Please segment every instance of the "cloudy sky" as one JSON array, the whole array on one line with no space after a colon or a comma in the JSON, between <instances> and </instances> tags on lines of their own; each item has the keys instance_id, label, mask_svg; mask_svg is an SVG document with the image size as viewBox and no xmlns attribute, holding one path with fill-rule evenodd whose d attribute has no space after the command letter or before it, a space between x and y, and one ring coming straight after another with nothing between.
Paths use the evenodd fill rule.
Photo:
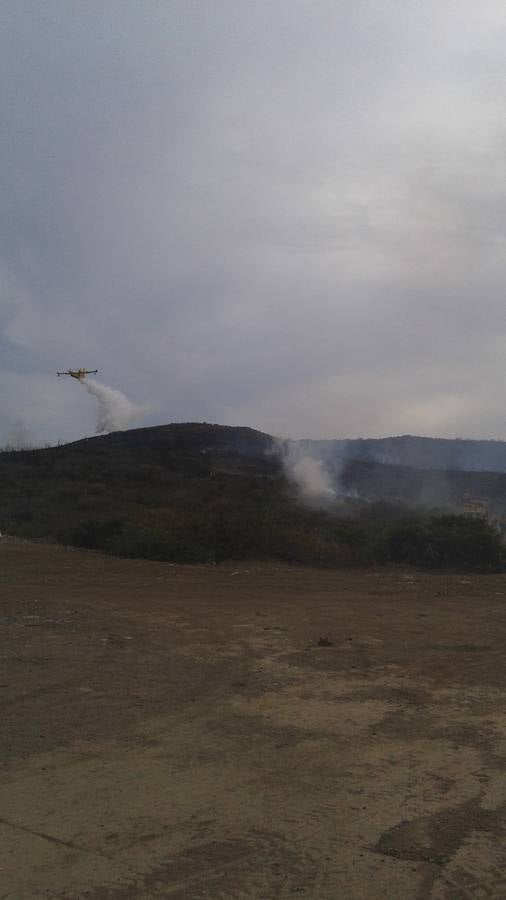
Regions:
<instances>
[{"instance_id":1,"label":"cloudy sky","mask_svg":"<svg viewBox=\"0 0 506 900\"><path fill-rule=\"evenodd\" d=\"M151 408L145 424L200 420L251 425L285 437L375 436L402 433L506 438L505 368L506 182L506 5L500 0L113 0L3 0L0 45L0 204L0 443L21 430L36 442L70 439L94 432L94 399L73 380L54 377L57 367L98 366L101 380Z\"/></svg>"}]
</instances>

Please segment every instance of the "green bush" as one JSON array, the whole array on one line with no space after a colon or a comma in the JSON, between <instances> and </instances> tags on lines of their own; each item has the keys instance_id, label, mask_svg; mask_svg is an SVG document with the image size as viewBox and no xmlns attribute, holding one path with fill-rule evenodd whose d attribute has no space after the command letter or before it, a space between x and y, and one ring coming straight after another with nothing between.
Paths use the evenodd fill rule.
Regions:
<instances>
[{"instance_id":1,"label":"green bush","mask_svg":"<svg viewBox=\"0 0 506 900\"><path fill-rule=\"evenodd\" d=\"M124 529L124 523L115 519L109 520L85 519L74 529L71 535L70 543L76 546L88 549L96 549L107 550L111 547L113 542Z\"/></svg>"},{"instance_id":2,"label":"green bush","mask_svg":"<svg viewBox=\"0 0 506 900\"><path fill-rule=\"evenodd\" d=\"M482 568L498 568L502 564L503 552L501 537L497 529L483 518L466 515L443 515L431 520L430 536L430 544L433 549L435 565L461 565Z\"/></svg>"},{"instance_id":3,"label":"green bush","mask_svg":"<svg viewBox=\"0 0 506 900\"><path fill-rule=\"evenodd\" d=\"M484 519L465 515L439 515L434 517L414 519L396 523L388 529L382 541L380 555L386 561L425 566L457 566L498 569L502 564L504 554L501 537L497 529Z\"/></svg>"}]
</instances>

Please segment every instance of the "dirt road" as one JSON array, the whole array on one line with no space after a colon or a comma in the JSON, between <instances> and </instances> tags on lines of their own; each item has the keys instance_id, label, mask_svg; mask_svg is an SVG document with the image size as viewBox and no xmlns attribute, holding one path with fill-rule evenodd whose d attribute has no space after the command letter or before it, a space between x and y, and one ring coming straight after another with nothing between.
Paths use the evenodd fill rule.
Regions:
<instances>
[{"instance_id":1,"label":"dirt road","mask_svg":"<svg viewBox=\"0 0 506 900\"><path fill-rule=\"evenodd\" d=\"M432 575L408 571L323 572L265 564L199 568L109 559L99 555L0 539L0 900L155 900L269 900L306 897L315 900L447 900L506 897L506 576Z\"/></svg>"}]
</instances>

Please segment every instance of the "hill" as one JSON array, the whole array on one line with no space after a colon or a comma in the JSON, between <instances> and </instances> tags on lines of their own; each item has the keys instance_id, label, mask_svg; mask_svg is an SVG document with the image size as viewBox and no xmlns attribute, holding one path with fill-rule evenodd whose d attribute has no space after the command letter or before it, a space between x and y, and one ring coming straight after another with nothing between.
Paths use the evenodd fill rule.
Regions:
<instances>
[{"instance_id":1,"label":"hill","mask_svg":"<svg viewBox=\"0 0 506 900\"><path fill-rule=\"evenodd\" d=\"M328 470L347 498L309 507L301 502L296 487L287 477L283 459L287 444L253 429L189 423L138 429L90 438L59 447L0 453L0 530L30 538L43 538L118 554L186 562L218 562L227 558L267 557L327 565L389 560L435 563L498 563L501 554L498 533L483 520L446 514L464 509L468 496L485 498L499 515L506 507L506 475L498 473L434 472L358 460L329 460ZM445 514L435 514L429 507L448 506ZM416 512L405 505L425 505L427 512ZM299 456L307 451L306 442L300 442Z\"/></svg>"},{"instance_id":2,"label":"hill","mask_svg":"<svg viewBox=\"0 0 506 900\"><path fill-rule=\"evenodd\" d=\"M442 439L405 435L375 439L309 440L292 442L307 453L315 455L331 463L341 463L353 460L431 470L506 472L506 442L493 440Z\"/></svg>"},{"instance_id":3,"label":"hill","mask_svg":"<svg viewBox=\"0 0 506 900\"><path fill-rule=\"evenodd\" d=\"M166 556L170 545L170 556L198 561L220 555L215 538L209 531L216 531L218 519L226 517L229 528L240 528L234 517L251 515L253 510L283 506L283 496L280 487L283 477L279 458L272 453L274 442L271 437L247 428L233 428L201 424L179 424L111 433L57 447L0 453L0 477L2 488L0 507L0 530L32 538L52 538L60 542L107 549L127 555Z\"/></svg>"},{"instance_id":4,"label":"hill","mask_svg":"<svg viewBox=\"0 0 506 900\"><path fill-rule=\"evenodd\" d=\"M351 460L343 467L340 477L340 482L345 492L352 496L356 495L370 502L386 501L417 507L446 509L462 513L482 514L498 520L506 516L506 474L496 472L421 470L404 466L362 462L358 460Z\"/></svg>"}]
</instances>

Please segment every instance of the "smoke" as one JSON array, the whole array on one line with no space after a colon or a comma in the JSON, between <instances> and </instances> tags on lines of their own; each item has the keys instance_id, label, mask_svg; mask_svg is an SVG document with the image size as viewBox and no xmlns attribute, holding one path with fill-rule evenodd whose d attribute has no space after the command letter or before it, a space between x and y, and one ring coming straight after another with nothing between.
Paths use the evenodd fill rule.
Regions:
<instances>
[{"instance_id":1,"label":"smoke","mask_svg":"<svg viewBox=\"0 0 506 900\"><path fill-rule=\"evenodd\" d=\"M328 502L336 499L336 492L333 486L330 474L325 468L322 460L318 460L309 456L305 456L289 468L292 481L294 481L298 487L302 498L310 502Z\"/></svg>"},{"instance_id":2,"label":"smoke","mask_svg":"<svg viewBox=\"0 0 506 900\"><path fill-rule=\"evenodd\" d=\"M96 381L85 378L80 381L84 388L96 398L98 405L97 414L96 433L124 430L133 422L141 418L147 411L147 406L131 402L121 391L99 383Z\"/></svg>"},{"instance_id":3,"label":"smoke","mask_svg":"<svg viewBox=\"0 0 506 900\"><path fill-rule=\"evenodd\" d=\"M310 504L327 504L336 500L338 495L331 472L322 459L318 459L315 455L308 455L304 450L303 442L291 441L282 441L277 447L286 476L297 488L301 499Z\"/></svg>"},{"instance_id":4,"label":"smoke","mask_svg":"<svg viewBox=\"0 0 506 900\"><path fill-rule=\"evenodd\" d=\"M13 422L7 424L7 431L2 430L1 438L2 450L24 450L33 448L33 442L29 430L22 421L17 419Z\"/></svg>"}]
</instances>

